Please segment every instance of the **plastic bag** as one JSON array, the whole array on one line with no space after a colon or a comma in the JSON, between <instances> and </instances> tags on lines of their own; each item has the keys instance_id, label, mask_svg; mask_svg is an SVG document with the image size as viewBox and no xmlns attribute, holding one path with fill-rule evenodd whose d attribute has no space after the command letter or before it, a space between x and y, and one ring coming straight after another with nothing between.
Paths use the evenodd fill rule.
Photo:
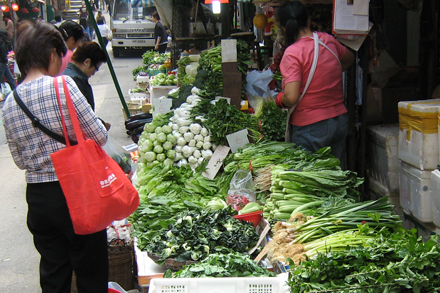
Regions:
<instances>
[{"instance_id":1,"label":"plastic bag","mask_svg":"<svg viewBox=\"0 0 440 293\"><path fill-rule=\"evenodd\" d=\"M261 71L253 70L247 74L246 79L246 86L245 90L247 95L255 96L259 96L265 98L271 96L271 92L269 87L269 83L273 80L273 72L270 70Z\"/></svg>"},{"instance_id":2,"label":"plastic bag","mask_svg":"<svg viewBox=\"0 0 440 293\"><path fill-rule=\"evenodd\" d=\"M129 174L131 170L131 161L129 153L126 152L113 138L109 136L108 139L107 143L103 146L104 151L114 160L116 161L123 171L127 174Z\"/></svg>"},{"instance_id":3,"label":"plastic bag","mask_svg":"<svg viewBox=\"0 0 440 293\"><path fill-rule=\"evenodd\" d=\"M3 82L2 84L1 82L1 94L6 98L7 96L12 90L10 86L7 82Z\"/></svg>"},{"instance_id":4,"label":"plastic bag","mask_svg":"<svg viewBox=\"0 0 440 293\"><path fill-rule=\"evenodd\" d=\"M253 181L252 174L250 171L242 170L238 170L234 175L230 183L230 187L228 191L228 195L226 199L226 203L236 210L238 211L242 209L247 203L256 201L255 192L255 185Z\"/></svg>"}]
</instances>

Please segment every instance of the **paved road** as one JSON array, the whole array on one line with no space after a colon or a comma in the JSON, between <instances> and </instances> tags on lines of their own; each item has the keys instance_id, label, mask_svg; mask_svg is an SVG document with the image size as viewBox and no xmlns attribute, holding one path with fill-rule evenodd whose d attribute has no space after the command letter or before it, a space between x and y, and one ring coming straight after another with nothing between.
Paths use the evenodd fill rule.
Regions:
<instances>
[{"instance_id":1,"label":"paved road","mask_svg":"<svg viewBox=\"0 0 440 293\"><path fill-rule=\"evenodd\" d=\"M37 293L41 292L39 285L38 267L39 263L39 256L34 247L31 235L26 226L27 205L25 199L25 186L24 171L18 169L12 159L5 138L3 125L0 117L0 233L2 240L0 240L0 293ZM90 80L95 96L96 111L99 117L112 124L109 134L122 145L127 145L132 143L131 139L125 134L124 120L121 103L107 64L103 64L100 69ZM113 60L110 43L107 48L123 95L128 97L128 90L135 86L131 71L142 64L142 60L139 53L129 55ZM4 103L0 102L0 109Z\"/></svg>"}]
</instances>

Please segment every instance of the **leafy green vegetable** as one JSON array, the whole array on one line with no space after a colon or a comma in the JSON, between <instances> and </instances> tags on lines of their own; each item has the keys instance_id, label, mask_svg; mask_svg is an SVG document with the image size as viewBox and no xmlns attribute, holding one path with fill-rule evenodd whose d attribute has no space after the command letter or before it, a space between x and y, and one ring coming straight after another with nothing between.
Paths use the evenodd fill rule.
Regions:
<instances>
[{"instance_id":1,"label":"leafy green vegetable","mask_svg":"<svg viewBox=\"0 0 440 293\"><path fill-rule=\"evenodd\" d=\"M368 246L350 246L345 250L335 252L331 250L325 253L318 253L316 257L305 261L296 267L292 261L288 279L288 284L292 293L308 292L440 292L440 266L438 266L440 259L439 235L433 236L425 243L417 237L415 229L409 231L402 228L393 233L384 227L373 240L367 241Z\"/></svg>"},{"instance_id":2,"label":"leafy green vegetable","mask_svg":"<svg viewBox=\"0 0 440 293\"><path fill-rule=\"evenodd\" d=\"M183 269L173 274L169 269L164 275L164 278L192 278L215 277L275 277L276 274L267 270L267 269L260 266L247 255L238 253L222 254L215 253L210 255L201 262L183 266Z\"/></svg>"},{"instance_id":3,"label":"leafy green vegetable","mask_svg":"<svg viewBox=\"0 0 440 293\"><path fill-rule=\"evenodd\" d=\"M245 252L254 246L259 238L252 223L237 220L231 215L232 211L230 207L215 212L205 211L198 212L194 211L185 211L179 214L177 220L166 228L161 230L157 236L153 238L146 249L153 254L161 256L159 262L163 261L168 258L175 258L176 261L183 262L189 260L201 260L205 258L210 254L216 252L227 253L234 252Z\"/></svg>"},{"instance_id":4,"label":"leafy green vegetable","mask_svg":"<svg viewBox=\"0 0 440 293\"><path fill-rule=\"evenodd\" d=\"M287 111L277 107L276 103L272 101L268 101L264 103L261 118L260 116L261 122L261 131L264 140L275 141L284 141L285 137L285 130L287 115Z\"/></svg>"},{"instance_id":5,"label":"leafy green vegetable","mask_svg":"<svg viewBox=\"0 0 440 293\"><path fill-rule=\"evenodd\" d=\"M243 129L247 129L254 133L257 133L258 126L258 122L256 118L239 110L233 105L229 105L225 99L220 99L214 104L210 103L210 99L204 99L196 105L191 111L193 118L208 129L210 133L211 141L219 145L227 145L226 135L230 134ZM204 122L195 118L201 115L203 116Z\"/></svg>"}]
</instances>

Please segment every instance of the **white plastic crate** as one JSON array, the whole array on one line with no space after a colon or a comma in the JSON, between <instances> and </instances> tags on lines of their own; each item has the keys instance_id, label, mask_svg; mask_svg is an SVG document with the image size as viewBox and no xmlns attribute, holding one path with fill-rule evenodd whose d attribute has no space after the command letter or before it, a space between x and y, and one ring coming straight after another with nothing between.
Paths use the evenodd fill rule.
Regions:
<instances>
[{"instance_id":1,"label":"white plastic crate","mask_svg":"<svg viewBox=\"0 0 440 293\"><path fill-rule=\"evenodd\" d=\"M400 202L403 209L410 212L415 218L421 222L426 223L432 222L432 211L431 188L431 171L423 171L401 161L400 176Z\"/></svg>"},{"instance_id":2,"label":"white plastic crate","mask_svg":"<svg viewBox=\"0 0 440 293\"><path fill-rule=\"evenodd\" d=\"M160 98L160 97L168 95L169 91L170 91L177 88L177 86L152 86L151 83L149 89L150 95L150 99L153 99Z\"/></svg>"},{"instance_id":3,"label":"white plastic crate","mask_svg":"<svg viewBox=\"0 0 440 293\"><path fill-rule=\"evenodd\" d=\"M385 186L391 193L399 191L399 167L400 169L398 154L399 126L398 124L393 124L389 125L377 125L368 127L367 132L368 136L367 145L367 154L369 163L367 167L368 174Z\"/></svg>"},{"instance_id":4,"label":"white plastic crate","mask_svg":"<svg viewBox=\"0 0 440 293\"><path fill-rule=\"evenodd\" d=\"M439 163L438 113L438 109L440 105L440 99L432 100L408 101L402 101L398 103L399 115L399 128L400 126L399 136L398 153L399 159L421 170L432 170L436 168Z\"/></svg>"},{"instance_id":5,"label":"white plastic crate","mask_svg":"<svg viewBox=\"0 0 440 293\"><path fill-rule=\"evenodd\" d=\"M431 190L432 208L432 214L433 222L435 226L440 227L440 171L436 169L436 170L432 171L431 174L432 186Z\"/></svg>"},{"instance_id":6,"label":"white plastic crate","mask_svg":"<svg viewBox=\"0 0 440 293\"><path fill-rule=\"evenodd\" d=\"M277 277L240 277L232 278L176 278L154 279L151 280L149 288L149 293L285 293L289 292L288 288L285 286L287 275L282 275Z\"/></svg>"}]
</instances>

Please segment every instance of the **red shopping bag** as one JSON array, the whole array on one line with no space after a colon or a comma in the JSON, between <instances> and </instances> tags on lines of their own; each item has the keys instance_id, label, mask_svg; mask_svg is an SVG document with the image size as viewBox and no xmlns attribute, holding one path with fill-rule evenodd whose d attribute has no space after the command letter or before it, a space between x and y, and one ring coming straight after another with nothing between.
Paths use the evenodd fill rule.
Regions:
<instances>
[{"instance_id":1,"label":"red shopping bag","mask_svg":"<svg viewBox=\"0 0 440 293\"><path fill-rule=\"evenodd\" d=\"M106 154L104 150L92 140L88 139L84 140L74 106L70 96L64 76L62 76L63 85L69 111L78 145L72 146L69 141L61 108L60 95L58 85L58 78L54 79L54 83L60 108L64 133L67 143L67 147L50 155L58 178L66 199L73 225L76 234L84 235L93 233L103 230L114 221L124 219L136 210L139 205L139 197L137 191L118 164Z\"/></svg>"}]
</instances>

